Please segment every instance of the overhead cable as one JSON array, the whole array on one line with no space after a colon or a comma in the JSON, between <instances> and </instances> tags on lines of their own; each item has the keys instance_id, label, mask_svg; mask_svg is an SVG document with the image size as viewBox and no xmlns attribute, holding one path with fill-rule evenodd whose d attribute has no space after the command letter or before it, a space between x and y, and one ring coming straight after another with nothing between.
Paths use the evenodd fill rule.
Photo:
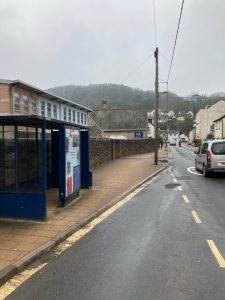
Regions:
<instances>
[{"instance_id":1,"label":"overhead cable","mask_svg":"<svg viewBox=\"0 0 225 300\"><path fill-rule=\"evenodd\" d=\"M139 64L127 77L120 83L122 84L135 74L149 59L154 55L152 54L150 55L148 55L141 64Z\"/></svg>"},{"instance_id":2,"label":"overhead cable","mask_svg":"<svg viewBox=\"0 0 225 300\"><path fill-rule=\"evenodd\" d=\"M178 24L177 29L175 40L173 50L172 56L170 64L169 73L168 72L167 82L169 82L171 71L174 57L176 45L179 31L180 24L183 10L184 2L184 0L182 2L182 3L180 12Z\"/></svg>"}]
</instances>

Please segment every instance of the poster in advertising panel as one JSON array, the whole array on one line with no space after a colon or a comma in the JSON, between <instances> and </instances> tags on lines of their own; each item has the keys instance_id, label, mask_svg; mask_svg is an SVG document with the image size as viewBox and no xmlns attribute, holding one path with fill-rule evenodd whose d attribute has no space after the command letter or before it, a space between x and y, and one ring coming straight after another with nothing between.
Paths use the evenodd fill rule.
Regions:
<instances>
[{"instance_id":1,"label":"poster in advertising panel","mask_svg":"<svg viewBox=\"0 0 225 300\"><path fill-rule=\"evenodd\" d=\"M66 142L66 197L67 197L79 191L80 187L80 132L77 128L71 127L69 127L65 129Z\"/></svg>"}]
</instances>

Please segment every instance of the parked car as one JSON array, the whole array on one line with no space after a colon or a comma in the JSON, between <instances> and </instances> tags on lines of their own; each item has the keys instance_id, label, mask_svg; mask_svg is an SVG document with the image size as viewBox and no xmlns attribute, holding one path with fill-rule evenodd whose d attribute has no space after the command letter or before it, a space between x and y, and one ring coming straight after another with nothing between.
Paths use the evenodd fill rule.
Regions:
<instances>
[{"instance_id":1,"label":"parked car","mask_svg":"<svg viewBox=\"0 0 225 300\"><path fill-rule=\"evenodd\" d=\"M170 140L170 143L169 141L170 147L172 145L176 146L176 141L174 140Z\"/></svg>"},{"instance_id":2,"label":"parked car","mask_svg":"<svg viewBox=\"0 0 225 300\"><path fill-rule=\"evenodd\" d=\"M206 177L211 173L225 173L225 140L208 140L210 141L205 141L195 153L196 154L195 161L195 166L196 170L202 171L205 177Z\"/></svg>"}]
</instances>

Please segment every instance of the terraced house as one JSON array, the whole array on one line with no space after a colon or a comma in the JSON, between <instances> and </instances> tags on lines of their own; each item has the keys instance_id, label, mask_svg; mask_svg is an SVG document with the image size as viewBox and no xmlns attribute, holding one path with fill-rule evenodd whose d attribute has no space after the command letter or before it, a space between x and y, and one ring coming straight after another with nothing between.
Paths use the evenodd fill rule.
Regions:
<instances>
[{"instance_id":1,"label":"terraced house","mask_svg":"<svg viewBox=\"0 0 225 300\"><path fill-rule=\"evenodd\" d=\"M225 113L225 101L222 100L213 105L209 105L199 111L196 115L195 134L197 139L204 140L206 139L208 134L215 134L215 125L214 121L221 118Z\"/></svg>"}]
</instances>

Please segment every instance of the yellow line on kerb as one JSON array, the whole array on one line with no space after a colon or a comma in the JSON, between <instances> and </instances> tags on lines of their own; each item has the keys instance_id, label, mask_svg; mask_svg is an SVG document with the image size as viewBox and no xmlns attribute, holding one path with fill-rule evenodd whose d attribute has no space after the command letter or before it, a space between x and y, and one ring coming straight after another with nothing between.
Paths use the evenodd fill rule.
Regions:
<instances>
[{"instance_id":1,"label":"yellow line on kerb","mask_svg":"<svg viewBox=\"0 0 225 300\"><path fill-rule=\"evenodd\" d=\"M215 244L213 240L207 240L209 246L219 265L221 268L225 268L225 261L218 249Z\"/></svg>"},{"instance_id":2,"label":"yellow line on kerb","mask_svg":"<svg viewBox=\"0 0 225 300\"><path fill-rule=\"evenodd\" d=\"M202 222L199 217L197 213L195 212L197 211L192 211L192 215L194 219L197 224L201 224Z\"/></svg>"},{"instance_id":3,"label":"yellow line on kerb","mask_svg":"<svg viewBox=\"0 0 225 300\"><path fill-rule=\"evenodd\" d=\"M190 203L190 202L187 196L186 195L182 195L183 199L185 203Z\"/></svg>"}]
</instances>

